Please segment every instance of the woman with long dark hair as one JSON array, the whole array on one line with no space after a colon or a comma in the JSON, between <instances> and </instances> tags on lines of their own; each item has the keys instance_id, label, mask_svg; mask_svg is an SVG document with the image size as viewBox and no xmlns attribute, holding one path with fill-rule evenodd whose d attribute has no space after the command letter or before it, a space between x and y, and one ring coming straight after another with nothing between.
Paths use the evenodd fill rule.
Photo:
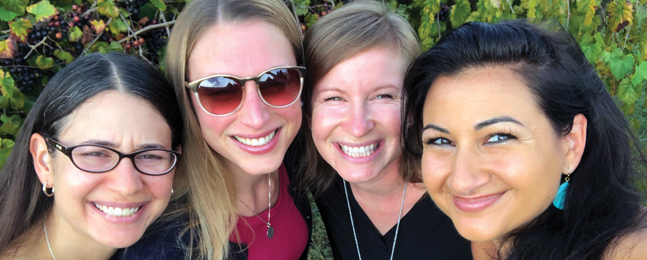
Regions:
<instances>
[{"instance_id":1,"label":"woman with long dark hair","mask_svg":"<svg viewBox=\"0 0 647 260\"><path fill-rule=\"evenodd\" d=\"M180 177L174 169L180 158L180 150L183 127L173 88L156 69L144 62L126 54L110 53L105 55L93 54L79 59L57 73L43 90L27 117L0 175L0 259L108 259L120 248L132 245L141 237L148 226L165 210L173 192L173 179Z\"/></svg>"},{"instance_id":2,"label":"woman with long dark hair","mask_svg":"<svg viewBox=\"0 0 647 260\"><path fill-rule=\"evenodd\" d=\"M573 37L564 31L553 32L534 25L516 21L496 24L474 22L466 24L447 34L430 50L419 57L409 69L405 81L406 102L402 127L404 149L408 155L422 160L422 176L428 191L440 209L451 218L460 234L471 241L483 242L492 241L498 248L497 259L645 259L647 255L647 236L643 194L636 188L637 174L632 166L631 140L635 140L625 119Z\"/></svg>"}]
</instances>

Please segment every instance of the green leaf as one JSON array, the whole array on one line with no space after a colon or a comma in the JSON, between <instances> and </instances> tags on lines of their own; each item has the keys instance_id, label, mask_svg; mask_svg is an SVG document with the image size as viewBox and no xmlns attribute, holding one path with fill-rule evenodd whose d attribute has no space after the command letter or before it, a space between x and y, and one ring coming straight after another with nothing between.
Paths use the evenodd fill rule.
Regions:
<instances>
[{"instance_id":1,"label":"green leaf","mask_svg":"<svg viewBox=\"0 0 647 260\"><path fill-rule=\"evenodd\" d=\"M628 78L625 78L619 83L618 87L617 96L623 103L627 105L631 105L635 103L638 99L642 93L639 92L638 89L633 86Z\"/></svg>"},{"instance_id":2,"label":"green leaf","mask_svg":"<svg viewBox=\"0 0 647 260\"><path fill-rule=\"evenodd\" d=\"M3 148L12 148L15 144L15 142L13 140L9 139L2 139L1 143L0 141L0 146Z\"/></svg>"},{"instance_id":3,"label":"green leaf","mask_svg":"<svg viewBox=\"0 0 647 260\"><path fill-rule=\"evenodd\" d=\"M434 37L431 34L432 25L435 22L433 13L426 13L428 14L422 16L422 18L420 26L418 29L418 33L421 40L425 40L423 39L428 38ZM429 10L428 6L423 9L428 10Z\"/></svg>"},{"instance_id":4,"label":"green leaf","mask_svg":"<svg viewBox=\"0 0 647 260\"><path fill-rule=\"evenodd\" d=\"M156 7L161 11L165 11L166 10L166 6L164 2L160 0L150 0L150 3L154 5Z\"/></svg>"},{"instance_id":5,"label":"green leaf","mask_svg":"<svg viewBox=\"0 0 647 260\"><path fill-rule=\"evenodd\" d=\"M305 15L309 13L310 0L294 0L294 10L298 16L300 16Z\"/></svg>"},{"instance_id":6,"label":"green leaf","mask_svg":"<svg viewBox=\"0 0 647 260\"><path fill-rule=\"evenodd\" d=\"M121 44L120 44L116 41L112 41L108 47L107 50L111 52L123 52L123 48L122 48Z\"/></svg>"},{"instance_id":7,"label":"green leaf","mask_svg":"<svg viewBox=\"0 0 647 260\"><path fill-rule=\"evenodd\" d=\"M158 10L156 7L149 3L147 3L141 7L140 8L140 13L138 14L138 18L148 17L150 19L155 19L156 13L157 15Z\"/></svg>"},{"instance_id":8,"label":"green leaf","mask_svg":"<svg viewBox=\"0 0 647 260\"><path fill-rule=\"evenodd\" d=\"M42 55L41 55L37 57L36 63L37 65L40 69L45 70L50 68L53 67L54 63L54 59L52 58L46 57Z\"/></svg>"},{"instance_id":9,"label":"green leaf","mask_svg":"<svg viewBox=\"0 0 647 260\"><path fill-rule=\"evenodd\" d=\"M26 11L34 15L35 15L37 21L39 22L49 18L55 15L56 13L56 9L53 5L52 6L48 0L44 0L38 3L27 7Z\"/></svg>"},{"instance_id":10,"label":"green leaf","mask_svg":"<svg viewBox=\"0 0 647 260\"><path fill-rule=\"evenodd\" d=\"M471 13L470 3L466 0L459 0L456 4L451 7L450 17L449 17L453 28L455 28L465 23L465 22Z\"/></svg>"},{"instance_id":11,"label":"green leaf","mask_svg":"<svg viewBox=\"0 0 647 260\"><path fill-rule=\"evenodd\" d=\"M30 29L33 27L31 21L30 21L26 19L20 19L13 22L9 21L9 26L11 30L11 34L17 37L21 42L25 41Z\"/></svg>"},{"instance_id":12,"label":"green leaf","mask_svg":"<svg viewBox=\"0 0 647 260\"><path fill-rule=\"evenodd\" d=\"M0 5L8 10L20 14L18 15L22 15L25 13L25 9L29 4L29 0L0 0Z\"/></svg>"},{"instance_id":13,"label":"green leaf","mask_svg":"<svg viewBox=\"0 0 647 260\"><path fill-rule=\"evenodd\" d=\"M59 59L64 61L69 64L70 62L71 64L74 60L74 57L68 52L61 50L55 50L54 53L55 56Z\"/></svg>"},{"instance_id":14,"label":"green leaf","mask_svg":"<svg viewBox=\"0 0 647 260\"><path fill-rule=\"evenodd\" d=\"M13 135L17 134L23 122L23 120L20 116L16 115L12 115L11 117L7 117L6 115L2 114L1 116L0 114L0 119L3 123L3 124L0 128L0 133L5 133Z\"/></svg>"},{"instance_id":15,"label":"green leaf","mask_svg":"<svg viewBox=\"0 0 647 260\"><path fill-rule=\"evenodd\" d=\"M72 42L76 42L80 40L83 35L83 32L76 26L75 26L69 30L69 41Z\"/></svg>"},{"instance_id":16,"label":"green leaf","mask_svg":"<svg viewBox=\"0 0 647 260\"><path fill-rule=\"evenodd\" d=\"M309 28L318 20L317 16L311 13L309 13L305 16L304 20L306 23L307 28Z\"/></svg>"},{"instance_id":17,"label":"green leaf","mask_svg":"<svg viewBox=\"0 0 647 260\"><path fill-rule=\"evenodd\" d=\"M2 7L0 7L0 20L8 22L9 21L11 21L16 18L19 14L12 11L6 9Z\"/></svg>"},{"instance_id":18,"label":"green leaf","mask_svg":"<svg viewBox=\"0 0 647 260\"><path fill-rule=\"evenodd\" d=\"M647 62L643 61L639 66L637 66L634 74L631 79L633 86L637 86L642 85L643 81L647 79Z\"/></svg>"},{"instance_id":19,"label":"green leaf","mask_svg":"<svg viewBox=\"0 0 647 260\"><path fill-rule=\"evenodd\" d=\"M127 32L128 30L128 25L121 19L113 19L108 25L109 29L116 35L122 32Z\"/></svg>"},{"instance_id":20,"label":"green leaf","mask_svg":"<svg viewBox=\"0 0 647 260\"><path fill-rule=\"evenodd\" d=\"M628 74L632 72L634 64L634 56L631 54L625 56L623 52L619 49L615 49L611 54L610 61L610 67L611 73L615 76L616 80L620 80Z\"/></svg>"},{"instance_id":21,"label":"green leaf","mask_svg":"<svg viewBox=\"0 0 647 260\"><path fill-rule=\"evenodd\" d=\"M625 1L619 1L620 5L613 1L609 1L611 2L607 6L607 12L609 16L608 25L611 30L616 31L618 25L626 21L630 24L633 19L632 12L632 8L627 5Z\"/></svg>"},{"instance_id":22,"label":"green leaf","mask_svg":"<svg viewBox=\"0 0 647 260\"><path fill-rule=\"evenodd\" d=\"M583 23L585 27L591 26L596 10L596 4L595 0L577 0L577 9L578 13L580 13L584 14L584 23Z\"/></svg>"},{"instance_id":23,"label":"green leaf","mask_svg":"<svg viewBox=\"0 0 647 260\"><path fill-rule=\"evenodd\" d=\"M105 16L110 18L114 18L119 16L119 8L116 7L113 1L114 0L98 0L97 5L97 11L101 14Z\"/></svg>"},{"instance_id":24,"label":"green leaf","mask_svg":"<svg viewBox=\"0 0 647 260\"><path fill-rule=\"evenodd\" d=\"M527 15L528 18L536 18L536 14L537 0L529 0L527 10L528 10Z\"/></svg>"}]
</instances>

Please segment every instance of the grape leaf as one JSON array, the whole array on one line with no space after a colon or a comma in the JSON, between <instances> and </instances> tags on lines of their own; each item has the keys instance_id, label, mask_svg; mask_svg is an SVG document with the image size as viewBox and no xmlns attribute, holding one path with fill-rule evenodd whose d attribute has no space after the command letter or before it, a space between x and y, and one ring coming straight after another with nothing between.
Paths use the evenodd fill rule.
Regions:
<instances>
[{"instance_id":1,"label":"grape leaf","mask_svg":"<svg viewBox=\"0 0 647 260\"><path fill-rule=\"evenodd\" d=\"M112 41L108 47L107 50L111 52L122 52L123 50L123 46L122 48L121 44L116 41Z\"/></svg>"},{"instance_id":2,"label":"grape leaf","mask_svg":"<svg viewBox=\"0 0 647 260\"><path fill-rule=\"evenodd\" d=\"M105 29L106 27L106 25L104 21L100 19L101 20L94 20L90 21L90 23L92 26L92 27L97 35L101 35Z\"/></svg>"},{"instance_id":3,"label":"grape leaf","mask_svg":"<svg viewBox=\"0 0 647 260\"><path fill-rule=\"evenodd\" d=\"M6 9L2 7L0 7L0 20L8 22L9 21L11 21L16 18L19 14L12 11Z\"/></svg>"},{"instance_id":4,"label":"grape leaf","mask_svg":"<svg viewBox=\"0 0 647 260\"><path fill-rule=\"evenodd\" d=\"M463 24L467 19L471 13L470 3L466 0L460 0L456 2L456 4L451 7L450 17L449 17L453 28L455 28Z\"/></svg>"},{"instance_id":5,"label":"grape leaf","mask_svg":"<svg viewBox=\"0 0 647 260\"><path fill-rule=\"evenodd\" d=\"M616 80L620 80L628 74L633 70L634 62L634 56L631 54L625 56L623 52L617 47L611 54L610 61L610 68L613 75L615 76Z\"/></svg>"},{"instance_id":6,"label":"grape leaf","mask_svg":"<svg viewBox=\"0 0 647 260\"><path fill-rule=\"evenodd\" d=\"M0 41L0 59L13 59L15 54L15 41L13 38L9 38L3 41Z\"/></svg>"},{"instance_id":7,"label":"grape leaf","mask_svg":"<svg viewBox=\"0 0 647 260\"><path fill-rule=\"evenodd\" d=\"M56 9L53 5L52 6L48 0L44 0L40 2L27 7L26 11L34 15L35 15L36 19L38 22L43 21L55 15L56 13Z\"/></svg>"},{"instance_id":8,"label":"grape leaf","mask_svg":"<svg viewBox=\"0 0 647 260\"><path fill-rule=\"evenodd\" d=\"M114 33L112 34L118 34L122 32L127 32L128 30L128 25L121 19L114 19L108 24L108 28Z\"/></svg>"},{"instance_id":9,"label":"grape leaf","mask_svg":"<svg viewBox=\"0 0 647 260\"><path fill-rule=\"evenodd\" d=\"M154 5L156 7L161 11L165 11L166 10L166 6L164 2L160 0L150 0L150 3Z\"/></svg>"},{"instance_id":10,"label":"grape leaf","mask_svg":"<svg viewBox=\"0 0 647 260\"><path fill-rule=\"evenodd\" d=\"M37 59L36 62L37 66L41 69L44 70L53 67L54 63L54 59L40 55Z\"/></svg>"},{"instance_id":11,"label":"grape leaf","mask_svg":"<svg viewBox=\"0 0 647 260\"><path fill-rule=\"evenodd\" d=\"M0 128L0 133L7 133L12 135L16 135L18 132L24 120L19 116L17 115L13 115L10 117L5 116L7 115L2 114L1 116L0 114L0 119L3 123L3 124Z\"/></svg>"},{"instance_id":12,"label":"grape leaf","mask_svg":"<svg viewBox=\"0 0 647 260\"><path fill-rule=\"evenodd\" d=\"M643 61L639 66L637 66L634 74L631 79L632 84L635 86L642 85L643 81L647 79L647 62Z\"/></svg>"},{"instance_id":13,"label":"grape leaf","mask_svg":"<svg viewBox=\"0 0 647 260\"><path fill-rule=\"evenodd\" d=\"M536 18L536 14L537 0L528 0L528 4L527 9L528 10L527 15L528 18Z\"/></svg>"},{"instance_id":14,"label":"grape leaf","mask_svg":"<svg viewBox=\"0 0 647 260\"><path fill-rule=\"evenodd\" d=\"M84 45L88 43L93 41L94 37L92 33L92 29L87 25L84 25L83 28L83 35L81 39L81 43Z\"/></svg>"},{"instance_id":15,"label":"grape leaf","mask_svg":"<svg viewBox=\"0 0 647 260\"><path fill-rule=\"evenodd\" d=\"M32 22L26 19L20 19L13 22L9 21L9 26L11 30L11 35L13 35L17 40L24 43L29 32L32 27Z\"/></svg>"},{"instance_id":16,"label":"grape leaf","mask_svg":"<svg viewBox=\"0 0 647 260\"><path fill-rule=\"evenodd\" d=\"M72 42L76 42L80 40L83 35L83 32L76 26L72 27L74 28L70 28L69 33L69 41Z\"/></svg>"},{"instance_id":17,"label":"grape leaf","mask_svg":"<svg viewBox=\"0 0 647 260\"><path fill-rule=\"evenodd\" d=\"M309 13L305 16L304 20L306 23L307 28L309 28L318 20L317 16L311 13Z\"/></svg>"},{"instance_id":18,"label":"grape leaf","mask_svg":"<svg viewBox=\"0 0 647 260\"><path fill-rule=\"evenodd\" d=\"M625 104L630 105L635 103L638 99L642 93L637 91L641 88L636 88L632 85L630 80L628 79L630 78L625 78L619 83L617 93L617 97Z\"/></svg>"},{"instance_id":19,"label":"grape leaf","mask_svg":"<svg viewBox=\"0 0 647 260\"><path fill-rule=\"evenodd\" d=\"M434 19L434 14L430 12L430 7L426 5L423 9L422 19L420 25L418 29L418 33L421 40L432 37L430 34L431 34L431 27L435 20Z\"/></svg>"},{"instance_id":20,"label":"grape leaf","mask_svg":"<svg viewBox=\"0 0 647 260\"><path fill-rule=\"evenodd\" d=\"M611 1L607 6L607 11L609 16L608 25L612 30L616 31L616 30L620 24L626 21L631 24L633 19L632 10L631 6L628 6L625 1L619 1L620 5L613 1Z\"/></svg>"},{"instance_id":21,"label":"grape leaf","mask_svg":"<svg viewBox=\"0 0 647 260\"><path fill-rule=\"evenodd\" d=\"M115 5L113 1L114 0L98 0L97 5L97 11L101 14L110 18L114 18L119 16L119 10Z\"/></svg>"},{"instance_id":22,"label":"grape leaf","mask_svg":"<svg viewBox=\"0 0 647 260\"><path fill-rule=\"evenodd\" d=\"M11 77L9 73L5 73L4 71L0 70L0 90L3 96L10 98L13 96L13 91L15 87L13 78Z\"/></svg>"},{"instance_id":23,"label":"grape leaf","mask_svg":"<svg viewBox=\"0 0 647 260\"><path fill-rule=\"evenodd\" d=\"M293 1L294 5L294 9L295 13L299 16L305 15L309 13L309 10L310 0L295 0Z\"/></svg>"},{"instance_id":24,"label":"grape leaf","mask_svg":"<svg viewBox=\"0 0 647 260\"><path fill-rule=\"evenodd\" d=\"M596 4L595 0L577 0L577 9L578 13L583 13L584 15L584 26L588 27L591 26L596 10Z\"/></svg>"},{"instance_id":25,"label":"grape leaf","mask_svg":"<svg viewBox=\"0 0 647 260\"><path fill-rule=\"evenodd\" d=\"M74 57L68 52L61 50L55 50L54 53L55 56L59 59L64 61L69 64L70 63L71 63L74 61Z\"/></svg>"},{"instance_id":26,"label":"grape leaf","mask_svg":"<svg viewBox=\"0 0 647 260\"><path fill-rule=\"evenodd\" d=\"M29 4L29 0L0 0L0 5L8 10L20 14L18 15L22 15L25 13L25 9Z\"/></svg>"},{"instance_id":27,"label":"grape leaf","mask_svg":"<svg viewBox=\"0 0 647 260\"><path fill-rule=\"evenodd\" d=\"M13 140L9 139L2 139L0 143L0 146L3 148L12 148L15 144L15 142Z\"/></svg>"}]
</instances>

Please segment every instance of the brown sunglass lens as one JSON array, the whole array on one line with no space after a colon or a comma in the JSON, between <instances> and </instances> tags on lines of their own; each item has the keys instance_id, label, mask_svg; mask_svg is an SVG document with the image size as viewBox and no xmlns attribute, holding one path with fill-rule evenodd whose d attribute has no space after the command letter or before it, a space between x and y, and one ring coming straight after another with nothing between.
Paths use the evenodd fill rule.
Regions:
<instances>
[{"instance_id":1,"label":"brown sunglass lens","mask_svg":"<svg viewBox=\"0 0 647 260\"><path fill-rule=\"evenodd\" d=\"M274 106L285 106L295 101L298 97L301 85L301 79L299 71L293 68L284 68L282 69L275 69L263 74L259 80L259 87L261 95L266 102Z\"/></svg>"},{"instance_id":2,"label":"brown sunglass lens","mask_svg":"<svg viewBox=\"0 0 647 260\"><path fill-rule=\"evenodd\" d=\"M201 82L198 88L198 96L204 109L213 114L222 115L227 114L233 111L241 104L243 95L242 87L239 81L235 79L227 77L214 77Z\"/></svg>"}]
</instances>

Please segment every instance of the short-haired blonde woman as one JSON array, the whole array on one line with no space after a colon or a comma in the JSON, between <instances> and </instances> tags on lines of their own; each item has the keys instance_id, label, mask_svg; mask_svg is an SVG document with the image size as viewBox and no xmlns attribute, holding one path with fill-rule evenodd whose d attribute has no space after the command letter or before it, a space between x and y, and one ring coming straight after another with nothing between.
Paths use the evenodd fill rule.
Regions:
<instances>
[{"instance_id":1,"label":"short-haired blonde woman","mask_svg":"<svg viewBox=\"0 0 647 260\"><path fill-rule=\"evenodd\" d=\"M403 80L407 67L419 54L420 50L414 31L404 19L377 1L358 1L339 8L322 18L310 28L304 41L306 62L309 72L304 90L304 106L307 155L305 162L304 177L306 184L317 196L317 200L329 237L335 259L472 259L470 243L458 234L449 218L439 211L427 194L421 182L418 162L403 157L400 147L400 130Z\"/></svg>"},{"instance_id":2,"label":"short-haired blonde woman","mask_svg":"<svg viewBox=\"0 0 647 260\"><path fill-rule=\"evenodd\" d=\"M297 65L301 56L301 32L297 21L283 1L274 0L192 0L179 16L169 41L166 59L168 78L175 87L183 112L186 130L185 163L180 167L188 173L187 199L190 206L189 215L184 224L188 229L177 245L178 231L169 230L153 231L147 240L125 252L125 258L173 259L178 257L201 259L297 259L306 257L310 223L310 210L307 198L294 193L292 177L294 170L284 158L301 125L302 116L300 96L306 69Z\"/></svg>"}]
</instances>

